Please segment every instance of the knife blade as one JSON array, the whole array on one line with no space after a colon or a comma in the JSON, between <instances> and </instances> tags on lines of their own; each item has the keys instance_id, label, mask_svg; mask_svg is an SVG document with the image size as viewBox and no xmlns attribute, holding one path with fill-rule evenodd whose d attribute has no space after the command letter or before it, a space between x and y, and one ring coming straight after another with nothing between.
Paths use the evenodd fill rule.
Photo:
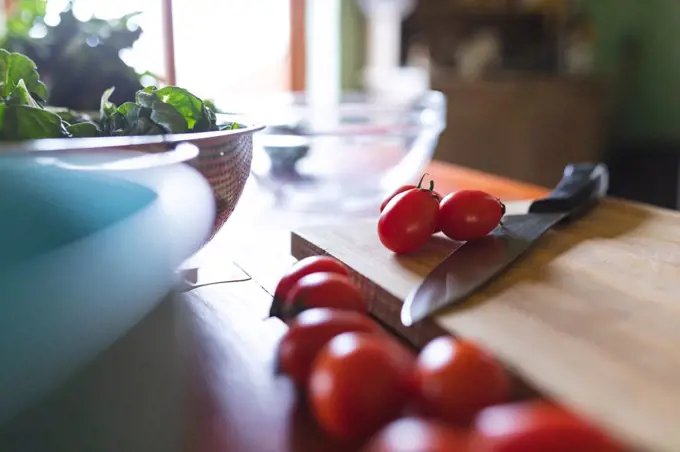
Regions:
<instances>
[{"instance_id":1,"label":"knife blade","mask_svg":"<svg viewBox=\"0 0 680 452\"><path fill-rule=\"evenodd\" d=\"M401 316L402 324L407 327L443 309L463 303L476 291L494 279L528 251L540 237L557 224L575 220L588 211L608 192L608 169L604 164L577 163L568 165L559 184L547 197L534 201L526 214L504 216L501 225L485 237L467 242L453 252L433 270L427 276L424 281L409 294L402 307Z\"/></svg>"}]
</instances>

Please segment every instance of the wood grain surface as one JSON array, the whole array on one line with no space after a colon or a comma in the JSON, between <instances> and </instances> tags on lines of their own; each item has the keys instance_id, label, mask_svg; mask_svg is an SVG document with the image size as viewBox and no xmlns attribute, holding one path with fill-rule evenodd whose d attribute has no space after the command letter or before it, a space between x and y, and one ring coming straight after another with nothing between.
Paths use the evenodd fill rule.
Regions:
<instances>
[{"instance_id":1,"label":"wood grain surface","mask_svg":"<svg viewBox=\"0 0 680 452\"><path fill-rule=\"evenodd\" d=\"M300 228L292 232L292 252L297 259L314 254L330 254L349 265L369 299L371 312L416 345L422 345L433 337L447 333L476 340L494 352L533 387L588 417L613 434L644 450L680 451L680 431L675 428L680 415L680 233L680 213L609 199L586 216L570 226L556 228L541 238L536 248L498 279L476 294L463 307L447 311L410 328L401 327L399 315L403 299L442 260L460 244L437 235L423 251L407 256L396 256L380 245L374 220L337 226ZM524 206L510 205L511 213Z\"/></svg>"}]
</instances>

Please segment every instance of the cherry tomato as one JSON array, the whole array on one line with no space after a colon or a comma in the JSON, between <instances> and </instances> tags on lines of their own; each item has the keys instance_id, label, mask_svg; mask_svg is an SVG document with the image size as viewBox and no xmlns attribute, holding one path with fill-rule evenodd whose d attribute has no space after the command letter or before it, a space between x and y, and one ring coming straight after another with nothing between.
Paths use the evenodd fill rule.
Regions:
<instances>
[{"instance_id":1,"label":"cherry tomato","mask_svg":"<svg viewBox=\"0 0 680 452\"><path fill-rule=\"evenodd\" d=\"M304 276L296 282L288 293L282 308L282 319L291 319L301 312L307 309L317 307L332 308L359 312L363 314L367 314L367 304L362 294L349 277L337 273L319 272Z\"/></svg>"},{"instance_id":2,"label":"cherry tomato","mask_svg":"<svg viewBox=\"0 0 680 452\"><path fill-rule=\"evenodd\" d=\"M412 252L422 248L429 240L437 227L438 215L439 208L437 199L431 191L422 189L411 189L397 195L390 200L380 216L378 223L378 233L381 243L390 250L398 254Z\"/></svg>"},{"instance_id":3,"label":"cherry tomato","mask_svg":"<svg viewBox=\"0 0 680 452\"><path fill-rule=\"evenodd\" d=\"M278 359L281 370L286 374L300 387L306 386L313 362L321 349L334 337L342 333L351 331L384 334L384 330L375 322L367 316L355 312L324 308L313 308L305 311L298 315L291 324L289 329L280 342L278 348Z\"/></svg>"},{"instance_id":4,"label":"cherry tomato","mask_svg":"<svg viewBox=\"0 0 680 452\"><path fill-rule=\"evenodd\" d=\"M391 199L395 197L397 195L406 191L417 188L416 185L412 185L408 184L410 185L404 185L396 189L385 197L380 207L381 214Z\"/></svg>"},{"instance_id":5,"label":"cherry tomato","mask_svg":"<svg viewBox=\"0 0 680 452\"><path fill-rule=\"evenodd\" d=\"M468 435L462 430L454 428L435 420L429 420L413 417L397 419L384 427L370 440L362 451L367 452L468 452Z\"/></svg>"},{"instance_id":6,"label":"cherry tomato","mask_svg":"<svg viewBox=\"0 0 680 452\"><path fill-rule=\"evenodd\" d=\"M329 256L312 256L300 260L293 265L279 281L275 291L270 312L270 316L281 317L281 307L285 300L288 293L295 283L304 276L314 273L323 272L337 273L342 275L349 276L349 271L347 267L339 261Z\"/></svg>"},{"instance_id":7,"label":"cherry tomato","mask_svg":"<svg viewBox=\"0 0 680 452\"><path fill-rule=\"evenodd\" d=\"M443 233L453 240L466 241L486 236L498 226L505 211L505 207L499 199L479 190L463 190L446 195L440 202L438 223Z\"/></svg>"},{"instance_id":8,"label":"cherry tomato","mask_svg":"<svg viewBox=\"0 0 680 452\"><path fill-rule=\"evenodd\" d=\"M383 335L349 332L340 334L331 340L321 351L315 361L309 381L308 395L310 408L320 426L330 435L342 439L362 438L374 433L383 425L398 417L410 396L410 377L413 366L414 357L408 350L387 335Z\"/></svg>"},{"instance_id":9,"label":"cherry tomato","mask_svg":"<svg viewBox=\"0 0 680 452\"><path fill-rule=\"evenodd\" d=\"M598 452L624 452L624 448L585 421L561 408L544 401L522 402L489 407L480 412L475 421L472 441L475 452Z\"/></svg>"},{"instance_id":10,"label":"cherry tomato","mask_svg":"<svg viewBox=\"0 0 680 452\"><path fill-rule=\"evenodd\" d=\"M429 342L420 352L415 369L414 381L417 394L417 405L424 414L436 416L446 421L462 425L468 424L479 410L491 405L505 402L509 396L511 386L509 377L500 363L484 351L472 343L459 341L449 336L442 336Z\"/></svg>"},{"instance_id":11,"label":"cherry tomato","mask_svg":"<svg viewBox=\"0 0 680 452\"><path fill-rule=\"evenodd\" d=\"M401 193L412 189L419 188L415 185L403 185L392 192L385 198L380 207L380 212L382 212L392 198ZM439 200L443 198L437 191L433 191L434 196Z\"/></svg>"}]
</instances>

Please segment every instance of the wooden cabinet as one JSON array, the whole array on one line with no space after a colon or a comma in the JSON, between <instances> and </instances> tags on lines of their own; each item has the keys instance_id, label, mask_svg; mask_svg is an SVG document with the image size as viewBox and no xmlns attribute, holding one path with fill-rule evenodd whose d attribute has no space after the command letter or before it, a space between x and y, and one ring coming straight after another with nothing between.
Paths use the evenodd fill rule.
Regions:
<instances>
[{"instance_id":1,"label":"wooden cabinet","mask_svg":"<svg viewBox=\"0 0 680 452\"><path fill-rule=\"evenodd\" d=\"M413 39L428 46L431 72L431 87L446 94L448 100L447 127L441 138L435 155L438 159L515 179L546 186L554 186L560 179L564 166L569 162L585 160L601 160L609 95L597 79L588 76L588 68L574 71L572 45L574 39L581 39L588 25L578 11L569 8L569 0L421 0L413 15L405 22L405 46Z\"/></svg>"},{"instance_id":2,"label":"wooden cabinet","mask_svg":"<svg viewBox=\"0 0 680 452\"><path fill-rule=\"evenodd\" d=\"M465 80L440 74L432 79L432 88L444 92L448 98L447 127L440 139L435 158L491 173L547 187L553 186L560 180L565 164L576 161L597 161L602 159L604 125L607 117L607 94L600 83L587 78L512 77L489 80Z\"/></svg>"}]
</instances>

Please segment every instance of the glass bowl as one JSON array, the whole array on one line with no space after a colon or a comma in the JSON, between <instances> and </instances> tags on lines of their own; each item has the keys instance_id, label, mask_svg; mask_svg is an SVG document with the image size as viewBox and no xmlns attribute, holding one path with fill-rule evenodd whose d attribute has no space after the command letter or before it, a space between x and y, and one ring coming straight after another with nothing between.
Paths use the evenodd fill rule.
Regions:
<instances>
[{"instance_id":1,"label":"glass bowl","mask_svg":"<svg viewBox=\"0 0 680 452\"><path fill-rule=\"evenodd\" d=\"M267 126L264 131L254 137L252 175L261 187L273 195L275 206L290 210L318 212L363 212L377 207L387 193L402 184L412 182L418 179L431 159L441 133L445 128L446 98L441 92L426 91L414 99L406 100L401 97L363 92L346 92L335 102L312 99L302 93L294 93L277 102L271 102L262 109L267 113L263 120Z\"/></svg>"}]
</instances>

